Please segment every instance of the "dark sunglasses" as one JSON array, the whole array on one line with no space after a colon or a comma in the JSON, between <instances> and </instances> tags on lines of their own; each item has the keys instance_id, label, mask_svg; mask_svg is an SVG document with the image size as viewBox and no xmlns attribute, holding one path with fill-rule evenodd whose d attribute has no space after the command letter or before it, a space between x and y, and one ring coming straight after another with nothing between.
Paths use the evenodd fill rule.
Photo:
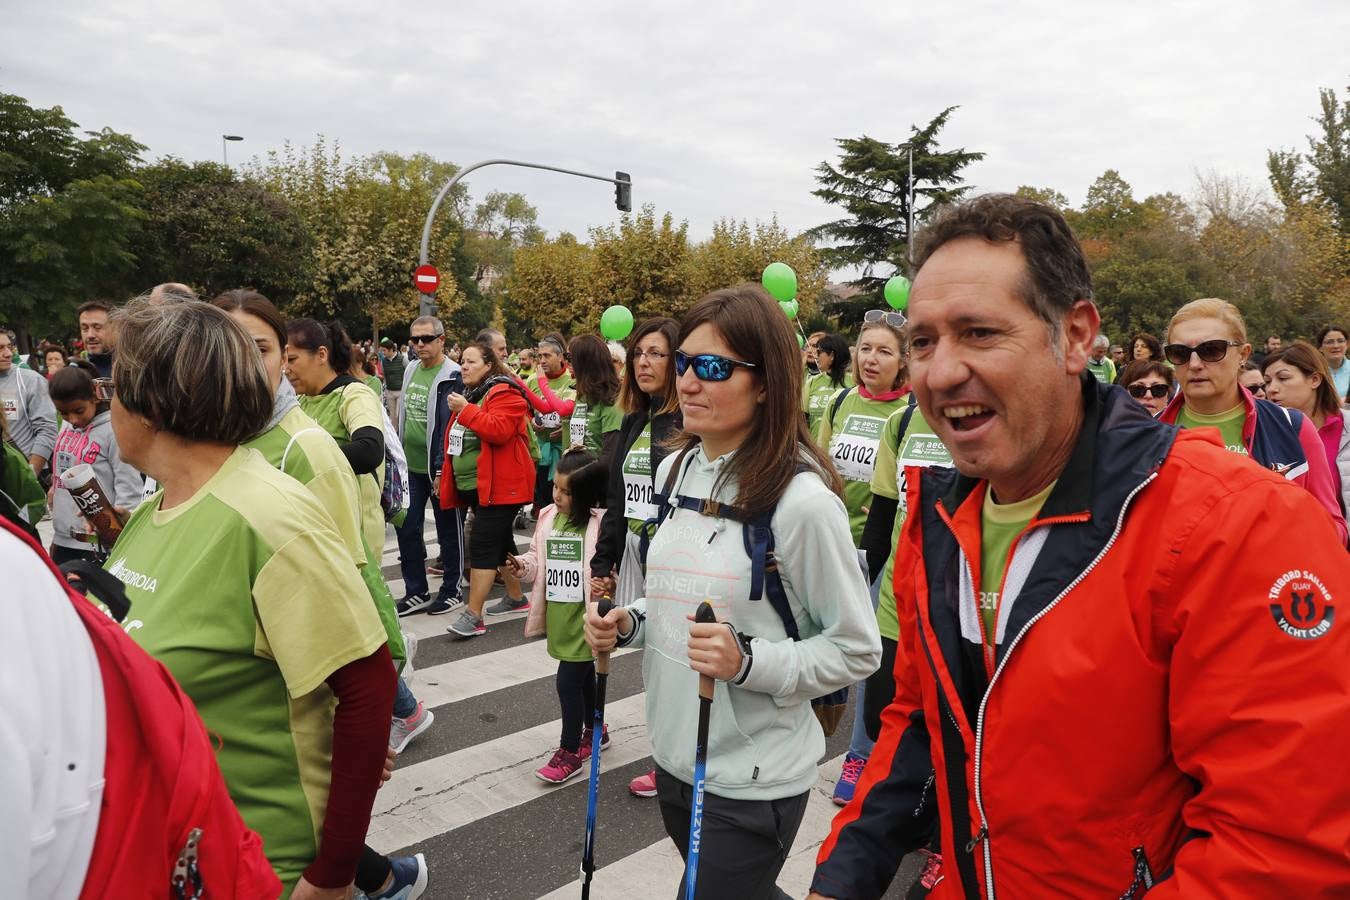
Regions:
<instances>
[{"instance_id":1,"label":"dark sunglasses","mask_svg":"<svg viewBox=\"0 0 1350 900\"><path fill-rule=\"evenodd\" d=\"M93 385L96 402L108 402L112 400L115 392L113 379L100 377L93 379Z\"/></svg>"},{"instance_id":2,"label":"dark sunglasses","mask_svg":"<svg viewBox=\"0 0 1350 900\"><path fill-rule=\"evenodd\" d=\"M674 353L677 375L683 376L692 364L695 377L701 381L718 382L725 381L732 377L737 367L752 369L757 368L756 364L712 354L690 355L678 350Z\"/></svg>"},{"instance_id":3,"label":"dark sunglasses","mask_svg":"<svg viewBox=\"0 0 1350 900\"><path fill-rule=\"evenodd\" d=\"M443 338L445 335L410 335L409 340L410 344L417 344L430 343Z\"/></svg>"},{"instance_id":4,"label":"dark sunglasses","mask_svg":"<svg viewBox=\"0 0 1350 900\"><path fill-rule=\"evenodd\" d=\"M878 309L865 311L864 318L864 323L869 324L880 322L897 329L903 328L908 321L902 313Z\"/></svg>"},{"instance_id":5,"label":"dark sunglasses","mask_svg":"<svg viewBox=\"0 0 1350 900\"><path fill-rule=\"evenodd\" d=\"M1179 366L1188 364L1193 353L1197 355L1201 361L1209 363L1218 362L1226 356L1230 347L1240 347L1242 342L1220 339L1213 339L1194 346L1177 343L1168 344L1164 348L1164 354L1167 360L1173 364Z\"/></svg>"},{"instance_id":6,"label":"dark sunglasses","mask_svg":"<svg viewBox=\"0 0 1350 900\"><path fill-rule=\"evenodd\" d=\"M1254 395L1264 395L1266 392L1266 386L1263 382L1252 386L1246 386L1248 391Z\"/></svg>"},{"instance_id":7,"label":"dark sunglasses","mask_svg":"<svg viewBox=\"0 0 1350 900\"><path fill-rule=\"evenodd\" d=\"M1154 399L1161 399L1169 395L1169 387L1165 384L1154 384L1150 385L1132 384L1127 386L1128 393L1136 399L1141 399L1147 394L1151 395Z\"/></svg>"}]
</instances>

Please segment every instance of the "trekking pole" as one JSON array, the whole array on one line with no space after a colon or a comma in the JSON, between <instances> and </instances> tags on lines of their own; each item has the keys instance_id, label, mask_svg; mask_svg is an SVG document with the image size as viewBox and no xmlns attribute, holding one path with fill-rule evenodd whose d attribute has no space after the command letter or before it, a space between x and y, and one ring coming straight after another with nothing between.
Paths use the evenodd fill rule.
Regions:
<instances>
[{"instance_id":1,"label":"trekking pole","mask_svg":"<svg viewBox=\"0 0 1350 900\"><path fill-rule=\"evenodd\" d=\"M690 821L685 882L685 900L693 900L696 896L696 884L702 828L710 713L714 694L714 679L710 676L700 674L699 679L699 695L700 701ZM706 600L699 605L694 617L695 623L716 623L716 617L710 604Z\"/></svg>"},{"instance_id":2,"label":"trekking pole","mask_svg":"<svg viewBox=\"0 0 1350 900\"><path fill-rule=\"evenodd\" d=\"M597 809L601 746L604 728L604 707L610 654L606 652L597 653L596 670L595 708L593 718L587 816L582 863L582 900L589 900L590 886L594 871L594 843ZM599 600L596 612L602 619L613 609L612 598L606 596Z\"/></svg>"}]
</instances>

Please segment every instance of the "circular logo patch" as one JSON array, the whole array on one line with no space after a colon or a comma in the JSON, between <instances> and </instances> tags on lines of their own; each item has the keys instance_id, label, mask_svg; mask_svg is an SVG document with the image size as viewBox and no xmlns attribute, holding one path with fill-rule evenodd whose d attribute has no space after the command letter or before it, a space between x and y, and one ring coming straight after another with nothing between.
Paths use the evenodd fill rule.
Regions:
<instances>
[{"instance_id":1,"label":"circular logo patch","mask_svg":"<svg viewBox=\"0 0 1350 900\"><path fill-rule=\"evenodd\" d=\"M1276 624L1285 634L1300 640L1311 640L1323 637L1331 629L1334 619L1334 608L1331 595L1317 575L1306 570L1291 570L1278 578L1269 591L1270 610Z\"/></svg>"}]
</instances>

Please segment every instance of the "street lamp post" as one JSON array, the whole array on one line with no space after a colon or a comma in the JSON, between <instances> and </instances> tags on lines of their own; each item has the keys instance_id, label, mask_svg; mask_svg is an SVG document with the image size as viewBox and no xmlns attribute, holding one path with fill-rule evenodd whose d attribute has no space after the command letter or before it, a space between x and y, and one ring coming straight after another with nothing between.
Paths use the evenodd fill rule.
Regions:
<instances>
[{"instance_id":1,"label":"street lamp post","mask_svg":"<svg viewBox=\"0 0 1350 900\"><path fill-rule=\"evenodd\" d=\"M426 218L421 239L419 265L428 265L432 225L437 210L451 190L465 176L471 172L490 165L507 165L545 170L612 183L616 186L615 202L619 211L631 211L631 177L625 172L616 172L614 178L542 164L504 159L491 159L472 164L460 170L446 182L435 198ZM434 315L433 295L423 292L419 302L419 315Z\"/></svg>"},{"instance_id":2,"label":"street lamp post","mask_svg":"<svg viewBox=\"0 0 1350 900\"><path fill-rule=\"evenodd\" d=\"M238 135L222 134L222 154L224 166L228 167L227 142L238 142L243 140L244 138Z\"/></svg>"}]
</instances>

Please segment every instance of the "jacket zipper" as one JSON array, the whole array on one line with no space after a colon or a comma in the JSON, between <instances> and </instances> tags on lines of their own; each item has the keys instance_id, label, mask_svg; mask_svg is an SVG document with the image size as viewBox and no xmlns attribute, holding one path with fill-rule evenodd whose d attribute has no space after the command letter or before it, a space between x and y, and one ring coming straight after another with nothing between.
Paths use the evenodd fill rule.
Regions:
<instances>
[{"instance_id":1,"label":"jacket zipper","mask_svg":"<svg viewBox=\"0 0 1350 900\"><path fill-rule=\"evenodd\" d=\"M1115 527L1105 546L1081 573L1055 597L1053 601L1030 619L1009 645L1002 660L995 670L979 706L975 736L974 774L976 806L981 818L981 827L969 849L982 840L987 900L996 900L994 887L988 819L983 801L981 772L983 745L983 729L987 703L997 680L1006 667L1016 647L1028 631L1092 572L1111 549L1123 528L1124 518L1135 497L1157 477L1156 469L1127 496L1120 510Z\"/></svg>"},{"instance_id":2,"label":"jacket zipper","mask_svg":"<svg viewBox=\"0 0 1350 900\"><path fill-rule=\"evenodd\" d=\"M171 885L175 900L194 900L203 896L203 885L198 863L198 846L203 833L201 828L192 828L183 847L180 851L175 864Z\"/></svg>"}]
</instances>

